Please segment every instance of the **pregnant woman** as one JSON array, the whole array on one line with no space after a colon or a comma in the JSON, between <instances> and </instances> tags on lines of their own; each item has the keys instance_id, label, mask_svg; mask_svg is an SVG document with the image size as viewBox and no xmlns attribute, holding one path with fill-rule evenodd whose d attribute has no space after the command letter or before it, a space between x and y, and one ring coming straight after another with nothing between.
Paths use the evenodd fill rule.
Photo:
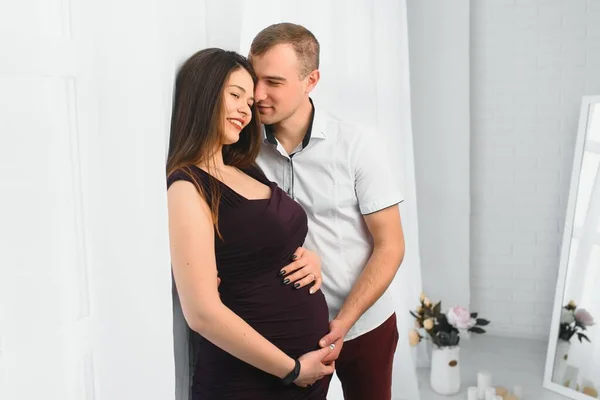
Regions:
<instances>
[{"instance_id":1,"label":"pregnant woman","mask_svg":"<svg viewBox=\"0 0 600 400\"><path fill-rule=\"evenodd\" d=\"M307 218L304 210L274 183L267 180L254 164L262 138L261 127L253 97L256 76L245 58L235 53L217 49L205 49L195 54L183 64L176 78L167 167L169 227L173 273L185 318L189 326L207 340L201 341L192 387L193 400L226 399L247 400L326 399L320 378L333 373L334 365L323 365L322 360L332 349L319 349L318 342L328 331L328 311L322 291L314 291L320 285L321 273L319 268L302 268L290 275L290 271L282 271L298 247L302 246L307 232Z\"/></svg>"}]
</instances>

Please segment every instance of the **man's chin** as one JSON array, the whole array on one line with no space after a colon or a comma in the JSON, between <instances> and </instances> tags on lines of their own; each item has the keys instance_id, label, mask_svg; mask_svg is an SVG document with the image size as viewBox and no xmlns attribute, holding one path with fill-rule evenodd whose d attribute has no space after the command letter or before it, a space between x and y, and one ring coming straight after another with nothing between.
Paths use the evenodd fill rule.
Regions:
<instances>
[{"instance_id":1,"label":"man's chin","mask_svg":"<svg viewBox=\"0 0 600 400\"><path fill-rule=\"evenodd\" d=\"M265 125L271 125L277 122L276 121L276 120L270 116L265 116L261 115L260 117L261 119L261 123Z\"/></svg>"}]
</instances>

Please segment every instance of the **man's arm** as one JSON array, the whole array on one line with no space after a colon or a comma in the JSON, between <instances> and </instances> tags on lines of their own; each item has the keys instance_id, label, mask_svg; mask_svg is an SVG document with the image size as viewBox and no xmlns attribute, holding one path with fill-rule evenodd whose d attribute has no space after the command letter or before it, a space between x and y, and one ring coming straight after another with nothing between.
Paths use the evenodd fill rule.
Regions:
<instances>
[{"instance_id":1,"label":"man's arm","mask_svg":"<svg viewBox=\"0 0 600 400\"><path fill-rule=\"evenodd\" d=\"M368 215L363 216L374 241L374 249L365 268L346 299L336 319L346 321L351 326L380 298L391 283L403 259L405 250L404 238L398 206L395 205Z\"/></svg>"},{"instance_id":2,"label":"man's arm","mask_svg":"<svg viewBox=\"0 0 600 400\"><path fill-rule=\"evenodd\" d=\"M373 239L374 249L365 268L353 286L339 313L330 323L330 333L321 340L320 345L324 347L332 343L336 345L335 350L327 357L327 361L336 359L343 345L343 341L348 331L361 316L380 298L391 283L403 259L405 251L404 238L398 204L364 216L365 221Z\"/></svg>"},{"instance_id":3,"label":"man's arm","mask_svg":"<svg viewBox=\"0 0 600 400\"><path fill-rule=\"evenodd\" d=\"M319 342L322 347L335 343L335 350L327 358L327 362L337 358L342 347L346 334L366 310L380 298L392 281L404 257L404 239L398 205L403 200L395 184L396 180L390 167L386 141L376 130L365 129L352 136L353 142L348 154L354 177L354 188L358 202L358 206L373 240L373 251L361 274L354 283L338 314L330 323L330 332Z\"/></svg>"}]
</instances>

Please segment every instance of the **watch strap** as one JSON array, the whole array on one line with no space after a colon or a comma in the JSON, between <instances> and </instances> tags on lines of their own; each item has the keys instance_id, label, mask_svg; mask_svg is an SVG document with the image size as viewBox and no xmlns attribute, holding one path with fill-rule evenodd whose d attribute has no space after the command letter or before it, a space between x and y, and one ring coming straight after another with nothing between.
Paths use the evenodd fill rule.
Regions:
<instances>
[{"instance_id":1,"label":"watch strap","mask_svg":"<svg viewBox=\"0 0 600 400\"><path fill-rule=\"evenodd\" d=\"M295 363L295 366L293 370L286 376L282 379L283 386L284 385L288 385L294 382L298 377L300 373L300 363L298 359L294 359Z\"/></svg>"}]
</instances>

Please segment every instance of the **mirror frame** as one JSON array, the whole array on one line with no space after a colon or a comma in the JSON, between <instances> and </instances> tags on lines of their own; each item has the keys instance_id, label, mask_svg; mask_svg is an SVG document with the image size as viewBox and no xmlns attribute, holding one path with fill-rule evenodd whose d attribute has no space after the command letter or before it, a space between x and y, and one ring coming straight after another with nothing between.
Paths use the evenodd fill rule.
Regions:
<instances>
[{"instance_id":1,"label":"mirror frame","mask_svg":"<svg viewBox=\"0 0 600 400\"><path fill-rule=\"evenodd\" d=\"M587 131L590 122L592 106L600 102L600 95L596 96L583 96L580 111L570 184L560 257L560 261L553 307L552 317L543 384L544 388L558 393L570 399L581 400L591 400L591 397L559 384L552 381L552 375L556 351L563 300L571 242L580 176Z\"/></svg>"}]
</instances>

